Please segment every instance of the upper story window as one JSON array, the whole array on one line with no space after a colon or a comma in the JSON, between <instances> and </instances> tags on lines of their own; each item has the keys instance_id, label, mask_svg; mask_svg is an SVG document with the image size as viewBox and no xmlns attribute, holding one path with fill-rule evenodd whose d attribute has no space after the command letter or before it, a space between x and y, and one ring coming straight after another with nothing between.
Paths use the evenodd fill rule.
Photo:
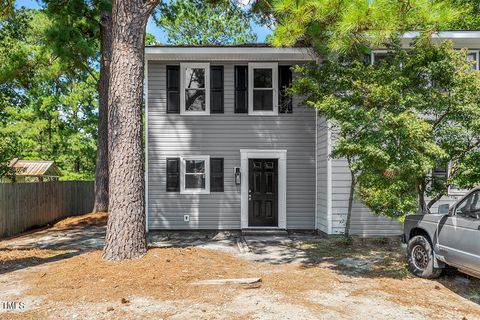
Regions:
<instances>
[{"instance_id":1,"label":"upper story window","mask_svg":"<svg viewBox=\"0 0 480 320\"><path fill-rule=\"evenodd\" d=\"M391 63L393 59L394 55L393 53L385 50L379 50L371 53L371 55L370 59L372 64L377 64L381 62L381 61L385 61L387 63ZM480 69L479 60L479 52L480 51L477 50L473 51L468 51L467 56L468 61L472 61L475 63L471 66L474 70L478 70Z\"/></svg>"},{"instance_id":2,"label":"upper story window","mask_svg":"<svg viewBox=\"0 0 480 320\"><path fill-rule=\"evenodd\" d=\"M472 66L473 69L475 70L479 70L479 51L469 51L467 55L468 62L469 61L474 61L474 63Z\"/></svg>"},{"instance_id":3,"label":"upper story window","mask_svg":"<svg viewBox=\"0 0 480 320\"><path fill-rule=\"evenodd\" d=\"M181 101L180 113L187 115L191 114L194 115L208 115L210 112L210 68L209 63L182 63L180 66L180 87L180 103Z\"/></svg>"},{"instance_id":4,"label":"upper story window","mask_svg":"<svg viewBox=\"0 0 480 320\"><path fill-rule=\"evenodd\" d=\"M248 72L249 78L248 85L249 83L249 96L248 113L255 115L278 115L278 63L250 63L248 67L249 68Z\"/></svg>"},{"instance_id":5,"label":"upper story window","mask_svg":"<svg viewBox=\"0 0 480 320\"><path fill-rule=\"evenodd\" d=\"M391 52L384 50L380 51L375 51L371 53L371 63L373 64L377 64L381 62L381 61L385 61L387 63L391 63L394 57L394 54Z\"/></svg>"}]
</instances>

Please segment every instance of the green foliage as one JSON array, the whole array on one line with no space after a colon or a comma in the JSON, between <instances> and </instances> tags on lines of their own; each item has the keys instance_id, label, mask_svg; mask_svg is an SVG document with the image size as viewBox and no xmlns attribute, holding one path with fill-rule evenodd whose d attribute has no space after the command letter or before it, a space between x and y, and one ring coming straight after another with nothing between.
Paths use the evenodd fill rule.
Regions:
<instances>
[{"instance_id":1,"label":"green foliage","mask_svg":"<svg viewBox=\"0 0 480 320\"><path fill-rule=\"evenodd\" d=\"M462 16L462 19L459 19L453 23L450 28L453 30L480 30L480 1L476 0L450 0L455 4L464 8L465 8L466 14Z\"/></svg>"},{"instance_id":2,"label":"green foliage","mask_svg":"<svg viewBox=\"0 0 480 320\"><path fill-rule=\"evenodd\" d=\"M93 178L95 165L97 108L96 79L97 75L95 71L75 70L56 54L56 50L51 47L48 33L53 24L50 18L43 12L34 10L21 9L16 11L1 25L0 34L0 137L10 137L10 139L2 139L4 150L13 150L3 161L14 156L26 159L40 159L55 160L64 174L75 173L81 175L85 178Z\"/></svg>"},{"instance_id":3,"label":"green foliage","mask_svg":"<svg viewBox=\"0 0 480 320\"><path fill-rule=\"evenodd\" d=\"M452 5L449 1L414 0L408 1L396 0L274 0L270 2L277 25L271 42L277 46L285 45L291 46L301 42L313 46L317 52L325 53L331 51L346 53L364 53L368 51L368 47L382 44L397 36L399 32L418 30L447 29L466 11Z\"/></svg>"},{"instance_id":4,"label":"green foliage","mask_svg":"<svg viewBox=\"0 0 480 320\"><path fill-rule=\"evenodd\" d=\"M145 40L145 45L155 45L159 44L156 39L154 35L149 33L146 33Z\"/></svg>"},{"instance_id":5,"label":"green foliage","mask_svg":"<svg viewBox=\"0 0 480 320\"><path fill-rule=\"evenodd\" d=\"M14 0L0 0L0 21L6 18L10 15L13 10L14 4Z\"/></svg>"},{"instance_id":6,"label":"green foliage","mask_svg":"<svg viewBox=\"0 0 480 320\"><path fill-rule=\"evenodd\" d=\"M165 31L169 43L180 45L205 45L228 44L241 44L255 42L257 36L253 33L250 23L251 20L247 13L237 3L230 1L216 1L216 2L196 0L174 0L170 2L160 4L155 13L154 18L157 25Z\"/></svg>"},{"instance_id":7,"label":"green foliage","mask_svg":"<svg viewBox=\"0 0 480 320\"><path fill-rule=\"evenodd\" d=\"M45 38L48 42L48 47L60 61L62 69L72 72L75 72L79 70L91 72L93 76L95 70L94 66L99 59L100 16L103 11L111 11L111 0L43 0L45 7L44 11L50 22L49 26L44 29Z\"/></svg>"},{"instance_id":8,"label":"green foliage","mask_svg":"<svg viewBox=\"0 0 480 320\"><path fill-rule=\"evenodd\" d=\"M332 123L337 140L333 150L333 157L351 159L351 168L356 175L357 185L357 196L367 204L375 213L400 218L409 212L416 212L419 206L426 209L425 197L436 199L447 193L448 186L454 184L460 187L470 187L480 182L480 75L467 60L466 52L453 50L450 43L446 42L438 46L431 43L427 36L416 41L408 51L396 45L391 48L392 59L373 65L350 59L331 59L318 66L308 66L297 69L304 75L294 82L293 91L306 97L306 104L317 109ZM430 172L436 165L452 163L449 180L438 181L432 178Z\"/></svg>"},{"instance_id":9,"label":"green foliage","mask_svg":"<svg viewBox=\"0 0 480 320\"><path fill-rule=\"evenodd\" d=\"M0 183L5 177L9 181L15 180L15 170L8 165L10 161L17 156L18 150L18 143L17 138L13 135L4 134L0 133Z\"/></svg>"}]
</instances>

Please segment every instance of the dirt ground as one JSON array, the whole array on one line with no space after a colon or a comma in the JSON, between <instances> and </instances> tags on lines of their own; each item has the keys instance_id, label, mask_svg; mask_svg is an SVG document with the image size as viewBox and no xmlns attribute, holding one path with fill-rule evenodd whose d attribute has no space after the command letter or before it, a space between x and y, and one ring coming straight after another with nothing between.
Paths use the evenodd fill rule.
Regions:
<instances>
[{"instance_id":1,"label":"dirt ground","mask_svg":"<svg viewBox=\"0 0 480 320\"><path fill-rule=\"evenodd\" d=\"M66 221L54 226L52 231L36 238L34 233L0 242L0 319L366 319L480 319L480 281L452 271L434 281L412 277L405 268L403 248L397 243L378 239L348 245L338 238L324 239L314 235L294 234L280 243L286 249L278 254L273 243L261 246L260 240L245 241L250 248L249 253L238 250L225 239L237 236L209 237L199 236L192 242L178 240L175 235L161 236L162 241L151 244L161 247L152 247L144 258L132 261L108 262L101 259L101 251L87 245L82 250L69 248L72 241L70 234L103 226L105 219L87 216ZM213 279L248 278L259 277L263 280L255 284L197 285L197 281ZM283 255L289 252L301 253L301 259L289 261L263 259L269 255ZM45 239L67 238L69 245L48 246ZM17 310L6 310L4 302L17 303ZM35 248L28 239L34 237L42 246ZM85 244L84 238L76 243Z\"/></svg>"}]
</instances>

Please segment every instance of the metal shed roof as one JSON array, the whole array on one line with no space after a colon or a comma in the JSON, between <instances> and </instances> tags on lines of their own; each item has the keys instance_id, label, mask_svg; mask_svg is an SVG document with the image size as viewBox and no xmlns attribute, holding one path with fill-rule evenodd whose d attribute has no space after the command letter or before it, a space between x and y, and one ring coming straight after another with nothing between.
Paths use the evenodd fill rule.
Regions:
<instances>
[{"instance_id":1,"label":"metal shed roof","mask_svg":"<svg viewBox=\"0 0 480 320\"><path fill-rule=\"evenodd\" d=\"M33 160L25 160L13 159L10 163L11 167L15 168L16 174L18 176L43 177L56 177L63 176L59 169L53 161Z\"/></svg>"}]
</instances>

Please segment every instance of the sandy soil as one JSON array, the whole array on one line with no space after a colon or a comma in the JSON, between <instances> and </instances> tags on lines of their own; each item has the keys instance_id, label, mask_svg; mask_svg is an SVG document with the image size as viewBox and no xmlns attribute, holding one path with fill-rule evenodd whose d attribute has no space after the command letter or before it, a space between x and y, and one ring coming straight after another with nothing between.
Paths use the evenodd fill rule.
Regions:
<instances>
[{"instance_id":1,"label":"sandy soil","mask_svg":"<svg viewBox=\"0 0 480 320\"><path fill-rule=\"evenodd\" d=\"M0 266L4 265L0 280L0 301L24 302L24 309L11 311L0 308L0 319L273 319L480 319L480 306L463 296L480 288L480 282L455 273L448 274L437 281L414 278L406 272L401 249L397 244L374 243L345 246L337 239L322 239L310 240L303 238L293 240L291 245L305 253L309 259L302 263L266 263L243 258L241 254L195 247L178 247L152 248L144 258L132 261L108 262L101 259L101 252L96 250L56 260L48 260L65 254L51 249L11 250L0 249ZM260 284L194 285L199 280L237 278L262 277ZM15 267L15 263L24 258L47 259L48 263L22 268Z\"/></svg>"}]
</instances>

